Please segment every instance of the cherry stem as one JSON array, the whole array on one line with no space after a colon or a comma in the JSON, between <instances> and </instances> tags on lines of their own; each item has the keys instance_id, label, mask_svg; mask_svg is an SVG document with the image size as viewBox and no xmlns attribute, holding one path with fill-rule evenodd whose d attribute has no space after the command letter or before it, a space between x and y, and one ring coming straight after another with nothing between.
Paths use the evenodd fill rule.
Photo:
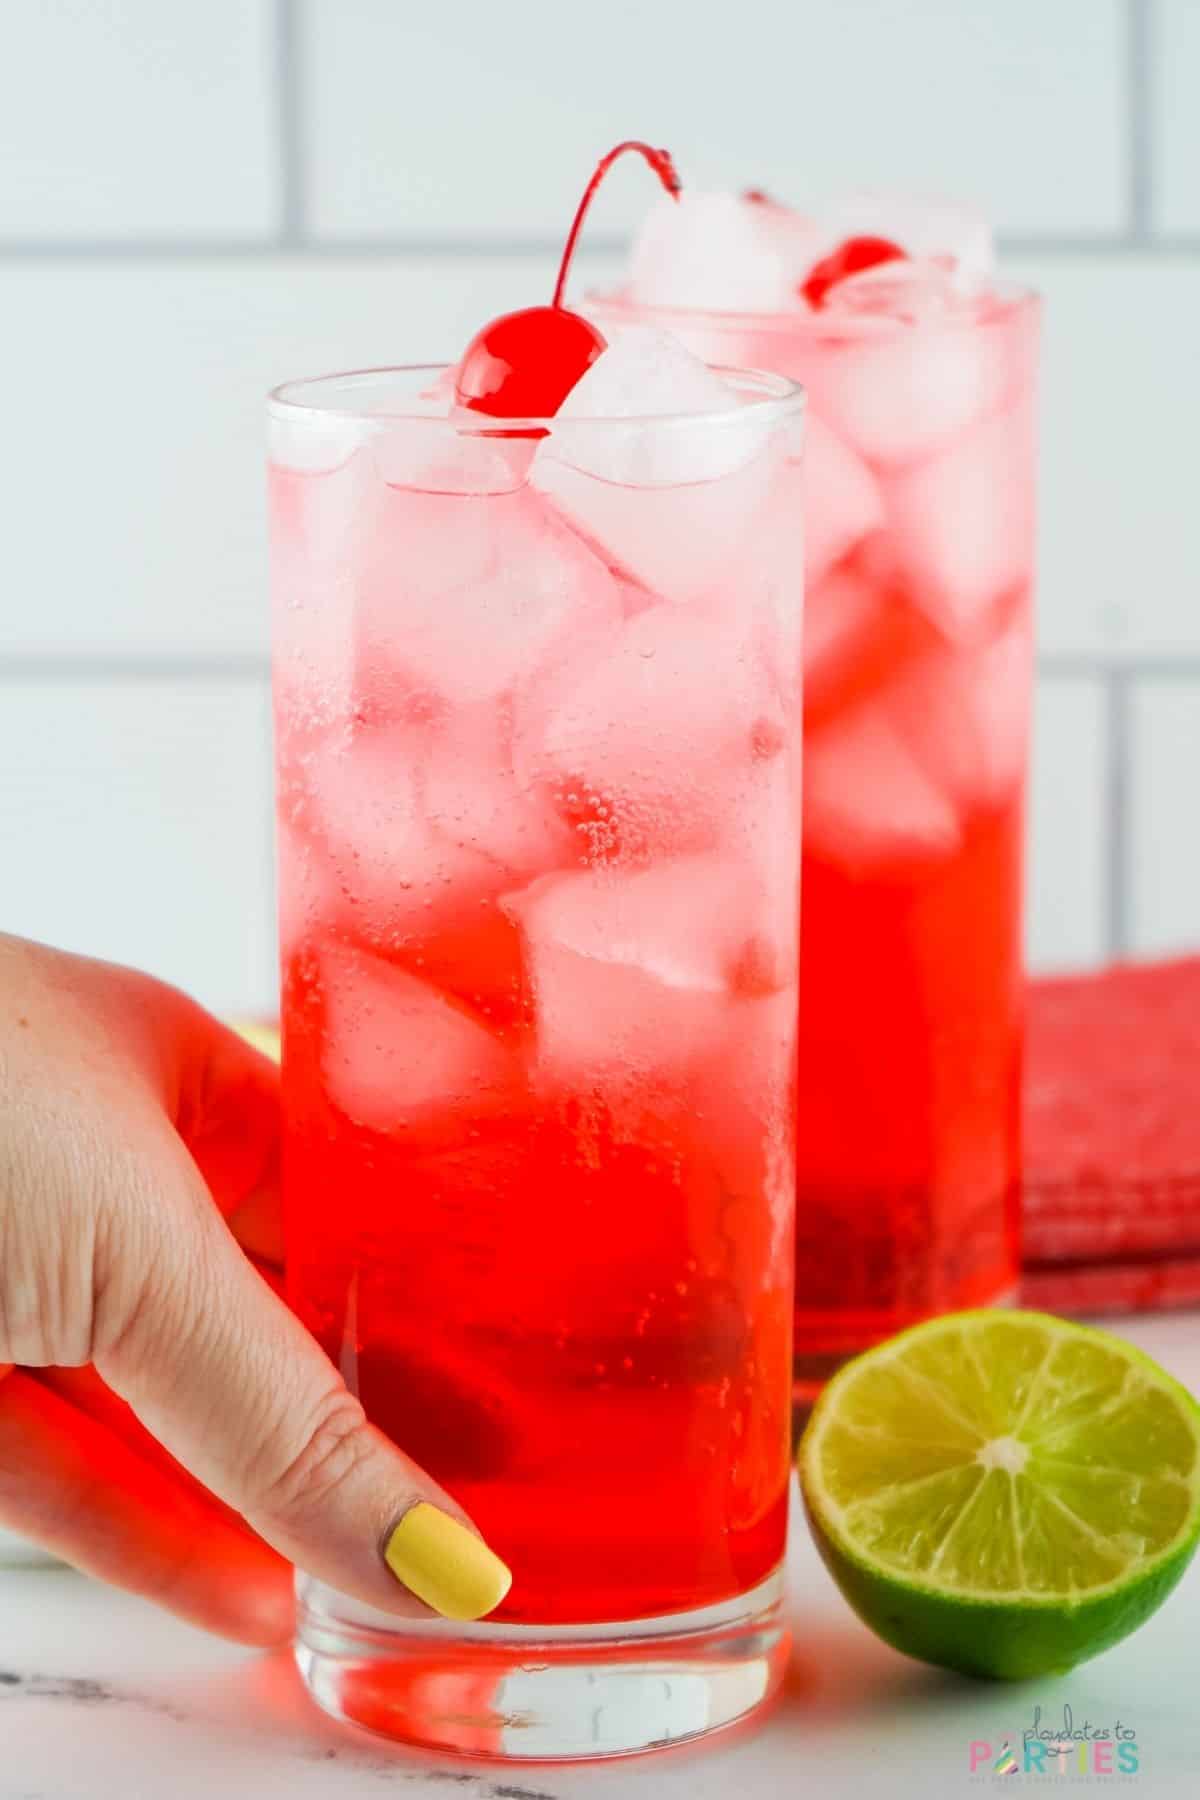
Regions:
<instances>
[{"instance_id":1,"label":"cherry stem","mask_svg":"<svg viewBox=\"0 0 1200 1800\"><path fill-rule=\"evenodd\" d=\"M551 303L553 307L561 309L566 282L577 241L584 219L596 191L614 161L627 151L635 151L643 156L668 193L677 199L681 184L669 152L636 140L627 140L618 144L604 156L597 166L577 208L566 242Z\"/></svg>"}]
</instances>

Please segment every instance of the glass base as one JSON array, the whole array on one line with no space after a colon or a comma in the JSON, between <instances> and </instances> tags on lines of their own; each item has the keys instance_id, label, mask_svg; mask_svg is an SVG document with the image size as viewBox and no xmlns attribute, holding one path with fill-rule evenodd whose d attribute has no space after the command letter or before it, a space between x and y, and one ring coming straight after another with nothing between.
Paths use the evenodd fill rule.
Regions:
<instances>
[{"instance_id":1,"label":"glass base","mask_svg":"<svg viewBox=\"0 0 1200 1800\"><path fill-rule=\"evenodd\" d=\"M931 1316L930 1312L913 1312L910 1317L888 1312L874 1319L856 1312L851 1326L833 1314L815 1318L797 1313L793 1365L793 1406L797 1425L801 1425L825 1384L845 1362L881 1341ZM1004 1287L984 1298L962 1303L976 1308L1016 1306L1019 1302L1019 1288L1007 1282Z\"/></svg>"},{"instance_id":2,"label":"glass base","mask_svg":"<svg viewBox=\"0 0 1200 1800\"><path fill-rule=\"evenodd\" d=\"M468 1756L505 1760L590 1759L626 1755L701 1737L742 1720L769 1701L782 1682L791 1640L781 1616L782 1571L778 1570L759 1587L721 1606L631 1623L547 1627L400 1621L365 1607L306 1577L299 1580L296 1659L315 1702L335 1718L405 1743Z\"/></svg>"}]
</instances>

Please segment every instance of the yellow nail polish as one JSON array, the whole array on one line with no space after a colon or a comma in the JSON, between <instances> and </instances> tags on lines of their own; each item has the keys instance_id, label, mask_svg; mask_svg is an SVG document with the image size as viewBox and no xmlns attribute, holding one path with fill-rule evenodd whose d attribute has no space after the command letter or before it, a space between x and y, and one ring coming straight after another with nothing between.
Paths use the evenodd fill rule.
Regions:
<instances>
[{"instance_id":1,"label":"yellow nail polish","mask_svg":"<svg viewBox=\"0 0 1200 1800\"><path fill-rule=\"evenodd\" d=\"M429 1502L419 1502L404 1515L389 1537L383 1554L395 1577L435 1611L448 1618L466 1621L480 1618L493 1610L510 1590L512 1573L481 1539L457 1520Z\"/></svg>"}]
</instances>

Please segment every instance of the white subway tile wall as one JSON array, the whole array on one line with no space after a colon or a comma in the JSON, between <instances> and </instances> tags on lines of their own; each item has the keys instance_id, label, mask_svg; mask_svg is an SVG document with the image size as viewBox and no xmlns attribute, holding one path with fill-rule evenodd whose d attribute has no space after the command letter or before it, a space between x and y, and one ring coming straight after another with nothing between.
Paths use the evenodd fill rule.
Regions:
<instances>
[{"instance_id":1,"label":"white subway tile wall","mask_svg":"<svg viewBox=\"0 0 1200 1800\"><path fill-rule=\"evenodd\" d=\"M1200 419L1200 244L1195 259L1126 252L1102 258L1011 258L1012 271L1044 292L1039 570L1040 644L1044 654L1086 654L1132 664L1147 656L1167 659L1200 655L1200 450L1193 421Z\"/></svg>"},{"instance_id":2,"label":"white subway tile wall","mask_svg":"<svg viewBox=\"0 0 1200 1800\"><path fill-rule=\"evenodd\" d=\"M1156 0L1154 11L1153 78L1153 154L1162 175L1155 188L1152 214L1155 227L1165 233L1200 234L1200 53L1200 9L1195 0Z\"/></svg>"},{"instance_id":3,"label":"white subway tile wall","mask_svg":"<svg viewBox=\"0 0 1200 1800\"><path fill-rule=\"evenodd\" d=\"M1131 694L1132 750L1129 787L1132 834L1132 880L1130 890L1133 931L1140 946L1163 954L1196 946L1197 937L1197 896L1200 886L1200 680L1177 679L1170 682L1139 680Z\"/></svg>"},{"instance_id":4,"label":"white subway tile wall","mask_svg":"<svg viewBox=\"0 0 1200 1800\"><path fill-rule=\"evenodd\" d=\"M551 270L523 259L345 258L260 252L242 257L88 258L26 257L0 265L5 318L15 342L46 349L13 362L6 374L9 431L0 433L0 477L23 504L8 511L0 544L10 592L36 602L6 606L0 619L0 655L265 656L268 641L264 544L263 396L290 375L390 361L452 358L488 309L517 305Z\"/></svg>"},{"instance_id":5,"label":"white subway tile wall","mask_svg":"<svg viewBox=\"0 0 1200 1800\"><path fill-rule=\"evenodd\" d=\"M67 948L138 965L196 991L213 1007L264 1009L273 1001L270 736L266 694L263 682L129 675L98 681L82 674L26 680L6 687L0 707L0 840L5 846L3 928Z\"/></svg>"},{"instance_id":6,"label":"white subway tile wall","mask_svg":"<svg viewBox=\"0 0 1200 1800\"><path fill-rule=\"evenodd\" d=\"M0 17L0 105L4 150L0 160L0 241L38 243L78 240L254 239L274 230L281 202L275 22L271 6L234 0L45 0L8 0Z\"/></svg>"},{"instance_id":7,"label":"white subway tile wall","mask_svg":"<svg viewBox=\"0 0 1200 1800\"><path fill-rule=\"evenodd\" d=\"M920 188L943 186L949 157L956 186L982 200L1005 231L1093 233L1120 229L1125 208L1125 19L1121 0L839 0L741 0L735 9L683 0L610 0L592 16L560 0L523 0L500 15L487 0L423 8L379 0L301 0L298 51L313 130L305 187L315 229L336 240L413 234L431 241L508 242L513 234L539 237L561 230L565 175L635 128L668 145L696 180L765 186L798 199L899 176ZM613 183L602 216L628 225L645 201L644 183L633 171Z\"/></svg>"},{"instance_id":8,"label":"white subway tile wall","mask_svg":"<svg viewBox=\"0 0 1200 1800\"><path fill-rule=\"evenodd\" d=\"M1107 697L1103 681L1092 675L1041 681L1037 692L1034 720L1034 752L1029 799L1029 827L1033 848L1027 879L1027 938L1031 962L1038 967L1076 966L1102 960L1108 947L1110 926L1106 874L1110 843L1106 809L1109 790Z\"/></svg>"},{"instance_id":9,"label":"white subway tile wall","mask_svg":"<svg viewBox=\"0 0 1200 1800\"><path fill-rule=\"evenodd\" d=\"M1000 224L1011 272L1046 294L1039 688L1031 817L1030 946L1036 967L1075 965L1200 943L1200 510L1197 506L1200 318L1200 0L799 0L743 0L735 14L679 0L610 4L590 35L580 8L526 0L503 20L481 0L433 10L384 0L14 0L0 11L0 300L8 345L0 475L8 502L0 543L0 830L6 849L2 926L145 964L222 1007L268 1007L272 982L261 393L284 375L455 352L482 317L549 290L555 247L593 157L617 136L639 130L670 144L698 177L765 183L798 200L863 181L978 196ZM631 169L598 204L579 283L605 280L646 187Z\"/></svg>"}]
</instances>

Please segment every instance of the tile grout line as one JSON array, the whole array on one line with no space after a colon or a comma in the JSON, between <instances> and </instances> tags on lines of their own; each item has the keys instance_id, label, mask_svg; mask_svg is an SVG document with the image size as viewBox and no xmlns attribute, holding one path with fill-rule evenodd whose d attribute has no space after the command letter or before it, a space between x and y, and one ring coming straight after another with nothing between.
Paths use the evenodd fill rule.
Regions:
<instances>
[{"instance_id":1,"label":"tile grout line","mask_svg":"<svg viewBox=\"0 0 1200 1800\"><path fill-rule=\"evenodd\" d=\"M1128 206L1128 233L1135 243L1145 246L1152 238L1153 187L1152 90L1153 19L1151 9L1155 0L1126 0L1126 103Z\"/></svg>"},{"instance_id":2,"label":"tile grout line","mask_svg":"<svg viewBox=\"0 0 1200 1800\"><path fill-rule=\"evenodd\" d=\"M275 0L275 57L277 96L278 150L281 190L281 222L279 247L293 251L305 247L306 231L305 179L306 169L303 128L303 74L296 0Z\"/></svg>"},{"instance_id":3,"label":"tile grout line","mask_svg":"<svg viewBox=\"0 0 1200 1800\"><path fill-rule=\"evenodd\" d=\"M1112 668L1108 671L1105 689L1106 743L1104 828L1106 833L1106 859L1104 940L1108 957L1113 960L1129 953L1131 938L1131 862L1130 753L1131 747L1129 670Z\"/></svg>"},{"instance_id":4,"label":"tile grout line","mask_svg":"<svg viewBox=\"0 0 1200 1800\"><path fill-rule=\"evenodd\" d=\"M88 654L75 653L61 657L53 654L0 654L0 684L43 681L70 683L93 682L219 681L266 682L271 674L268 655L219 655L203 654L193 657L175 654L140 656L136 653Z\"/></svg>"},{"instance_id":5,"label":"tile grout line","mask_svg":"<svg viewBox=\"0 0 1200 1800\"><path fill-rule=\"evenodd\" d=\"M1200 680L1200 654L1173 655L1165 654L1111 658L1083 653L1047 652L1036 658L1036 670L1039 677L1052 680L1106 679L1112 672L1132 679L1167 682Z\"/></svg>"}]
</instances>

